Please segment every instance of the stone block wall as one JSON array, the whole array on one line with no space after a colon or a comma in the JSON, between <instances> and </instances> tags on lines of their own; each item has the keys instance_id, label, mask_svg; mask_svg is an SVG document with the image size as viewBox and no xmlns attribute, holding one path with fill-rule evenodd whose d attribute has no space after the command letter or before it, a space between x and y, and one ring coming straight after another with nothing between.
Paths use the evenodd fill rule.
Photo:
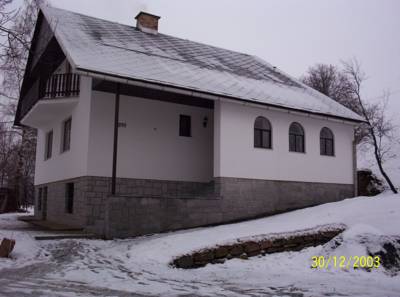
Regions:
<instances>
[{"instance_id":1,"label":"stone block wall","mask_svg":"<svg viewBox=\"0 0 400 297\"><path fill-rule=\"evenodd\" d=\"M202 199L190 198L137 197L119 196L107 198L106 212L105 233L106 238L135 236L139 235L200 226L231 222L274 214L289 210L345 199L353 196L354 189L353 185L272 181L231 178L216 178L213 184L213 190L214 196L203 197Z\"/></svg>"},{"instance_id":2,"label":"stone block wall","mask_svg":"<svg viewBox=\"0 0 400 297\"><path fill-rule=\"evenodd\" d=\"M35 203L35 217L39 219L43 219L43 212L46 211L46 218L48 221L52 221L74 227L85 227L86 223L86 214L87 210L86 203L86 198L87 180L84 178L74 178L57 182L49 183L36 186L35 191L36 196ZM73 213L67 213L66 208L66 183L74 183L74 196ZM39 188L43 188L47 186L47 206L42 197L42 210L38 211L38 204Z\"/></svg>"},{"instance_id":3,"label":"stone block wall","mask_svg":"<svg viewBox=\"0 0 400 297\"><path fill-rule=\"evenodd\" d=\"M47 219L68 225L84 227L86 231L94 233L108 238L121 237L127 237L160 232L236 221L264 216L290 210L353 197L354 185L256 180L252 179L226 178L216 178L213 182L207 183L134 179L117 179L117 196L110 197L111 178L86 176L74 179L41 185L48 187L47 210ZM75 186L74 210L73 214L67 214L65 210L65 184L69 182L74 182Z\"/></svg>"}]
</instances>

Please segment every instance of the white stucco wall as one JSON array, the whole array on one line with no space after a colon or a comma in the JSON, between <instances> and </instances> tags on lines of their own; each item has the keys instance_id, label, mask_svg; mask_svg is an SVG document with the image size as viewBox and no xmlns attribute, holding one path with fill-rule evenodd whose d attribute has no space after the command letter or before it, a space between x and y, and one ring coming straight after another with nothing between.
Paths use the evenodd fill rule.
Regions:
<instances>
[{"instance_id":1,"label":"white stucco wall","mask_svg":"<svg viewBox=\"0 0 400 297\"><path fill-rule=\"evenodd\" d=\"M252 107L230 102L216 102L214 110L133 97L121 96L120 105L120 121L127 126L119 128L117 177L170 180L198 181L207 182L214 177L232 177L277 180L353 184L353 159L352 152L353 130L352 125L265 109L260 107ZM38 131L38 141L36 158L35 185L82 176L111 176L112 166L114 107L114 94L91 91L91 78L82 77L81 94L77 104L58 116L58 120L41 127ZM273 126L272 149L253 148L253 129L254 121L257 116L266 116ZM305 130L305 142L306 154L289 152L288 126L294 121L299 122ZM322 127L329 127L335 135L335 157L321 156L319 149L319 132ZM72 115L71 150L60 154L62 122ZM179 137L179 114L191 115L192 121L192 137ZM45 132L53 129L53 153L51 159L44 161ZM204 116L208 118L208 128L203 127Z\"/></svg>"},{"instance_id":2,"label":"white stucco wall","mask_svg":"<svg viewBox=\"0 0 400 297\"><path fill-rule=\"evenodd\" d=\"M215 126L216 130L215 137L221 140L215 141L214 156L214 176L236 177L260 179L294 181L353 184L353 158L352 154L353 126L346 124L278 111L268 110L264 108L252 107L230 102L217 102L215 108ZM257 116L265 116L272 123L272 149L253 148L253 132L254 122ZM289 152L289 127L292 122L299 122L305 130L305 153ZM320 155L319 133L322 127L327 127L331 129L335 138L335 157Z\"/></svg>"},{"instance_id":3,"label":"white stucco wall","mask_svg":"<svg viewBox=\"0 0 400 297\"><path fill-rule=\"evenodd\" d=\"M125 178L139 178L150 179L196 181L207 182L213 179L213 111L209 109L126 96L121 96L120 103L120 122L125 123L127 127L120 127L119 132L117 176ZM114 107L115 101L113 93L93 92L92 98L88 168L88 175L97 176L111 176L112 162L114 115ZM192 137L179 137L179 114L190 115L192 123ZM203 127L203 117L209 118L207 128Z\"/></svg>"},{"instance_id":4,"label":"white stucco wall","mask_svg":"<svg viewBox=\"0 0 400 297\"><path fill-rule=\"evenodd\" d=\"M79 99L76 105L71 108L66 108L61 112L57 110L57 120L45 124L40 126L37 131L38 135L37 141L35 173L35 185L82 176L86 175L87 169L88 144L89 134L89 118L90 110L91 88L92 79L87 77L81 76L81 86ZM61 138L63 121L72 116L71 135L71 143L70 150L65 152L61 153ZM49 130L53 130L53 141L52 156L49 160L44 160L45 144L45 135Z\"/></svg>"}]
</instances>

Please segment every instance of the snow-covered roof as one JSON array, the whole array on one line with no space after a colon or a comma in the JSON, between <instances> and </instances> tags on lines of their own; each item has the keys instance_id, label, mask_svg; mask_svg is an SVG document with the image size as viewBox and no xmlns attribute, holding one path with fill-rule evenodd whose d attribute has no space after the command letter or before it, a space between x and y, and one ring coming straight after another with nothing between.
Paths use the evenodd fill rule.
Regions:
<instances>
[{"instance_id":1,"label":"snow-covered roof","mask_svg":"<svg viewBox=\"0 0 400 297\"><path fill-rule=\"evenodd\" d=\"M150 34L142 32L134 27L104 20L52 7L43 7L42 11L54 32L57 39L69 60L76 69L158 84L233 98L326 115L359 121L361 117L335 101L305 85L257 57L162 34Z\"/></svg>"}]
</instances>

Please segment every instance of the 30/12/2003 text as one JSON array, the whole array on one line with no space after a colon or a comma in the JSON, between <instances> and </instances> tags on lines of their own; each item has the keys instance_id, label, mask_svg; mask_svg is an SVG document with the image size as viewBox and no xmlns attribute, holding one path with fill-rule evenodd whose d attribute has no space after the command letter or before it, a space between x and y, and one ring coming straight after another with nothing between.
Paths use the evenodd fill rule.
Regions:
<instances>
[{"instance_id":1,"label":"30/12/2003 text","mask_svg":"<svg viewBox=\"0 0 400 297\"><path fill-rule=\"evenodd\" d=\"M331 256L327 257L323 256L312 256L311 259L312 261L311 268L316 269L325 269L332 268L351 269L366 268L368 269L379 268L381 264L381 258L378 256L348 256L350 257L342 256Z\"/></svg>"}]
</instances>

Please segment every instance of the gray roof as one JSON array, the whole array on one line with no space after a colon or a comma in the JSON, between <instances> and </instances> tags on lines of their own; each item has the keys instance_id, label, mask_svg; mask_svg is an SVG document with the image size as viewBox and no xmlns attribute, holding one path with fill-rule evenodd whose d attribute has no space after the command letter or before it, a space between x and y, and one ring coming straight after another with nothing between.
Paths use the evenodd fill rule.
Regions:
<instances>
[{"instance_id":1,"label":"gray roof","mask_svg":"<svg viewBox=\"0 0 400 297\"><path fill-rule=\"evenodd\" d=\"M83 15L65 10L49 7L43 7L42 11L53 30L57 39L71 63L75 68L116 76L202 92L206 92L218 96L224 96L315 113L355 120L362 120L360 116L326 96L312 89L272 66L268 63L257 57L162 34L155 35L142 32L134 27Z\"/></svg>"}]
</instances>

